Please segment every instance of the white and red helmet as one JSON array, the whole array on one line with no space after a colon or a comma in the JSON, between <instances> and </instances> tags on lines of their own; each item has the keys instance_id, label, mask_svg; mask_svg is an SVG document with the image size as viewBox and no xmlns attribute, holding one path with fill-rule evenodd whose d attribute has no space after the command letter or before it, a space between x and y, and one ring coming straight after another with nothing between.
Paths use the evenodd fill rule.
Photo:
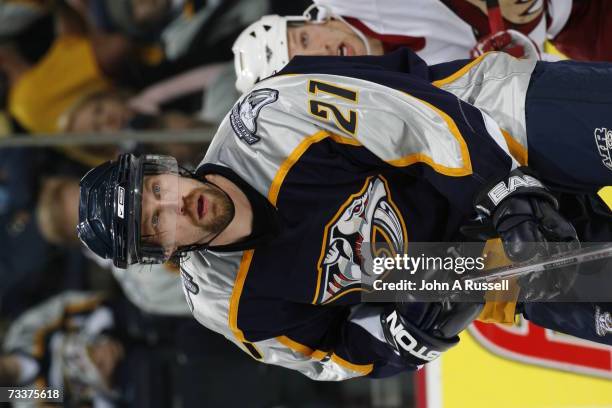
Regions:
<instances>
[{"instance_id":1,"label":"white and red helmet","mask_svg":"<svg viewBox=\"0 0 612 408\"><path fill-rule=\"evenodd\" d=\"M346 22L342 17L333 14L326 6L311 5L299 16L266 15L246 28L239 36L233 45L234 61L237 78L236 83L236 88L243 93L248 91L259 81L274 74L284 67L289 61L287 34L287 27L289 23L324 23L333 18L344 22L364 43L368 56L370 52L370 46L364 34Z\"/></svg>"}]
</instances>

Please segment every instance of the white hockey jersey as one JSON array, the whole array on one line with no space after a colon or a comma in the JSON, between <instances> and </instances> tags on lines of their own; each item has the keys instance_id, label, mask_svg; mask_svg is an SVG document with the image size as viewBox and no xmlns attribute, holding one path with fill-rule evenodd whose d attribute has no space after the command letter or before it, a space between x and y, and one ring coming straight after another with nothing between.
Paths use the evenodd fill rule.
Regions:
<instances>
[{"instance_id":1,"label":"white hockey jersey","mask_svg":"<svg viewBox=\"0 0 612 408\"><path fill-rule=\"evenodd\" d=\"M316 4L328 7L333 13L344 17L367 35L380 39L385 44L392 46L407 45L430 65L453 60L469 58L471 49L489 33L488 20L485 2L477 0L412 0L408 1L388 0L313 0ZM545 39L554 37L562 29L570 16L572 0L530 0L526 1L500 0L500 5L507 29L512 28L529 36L539 48L543 52Z\"/></svg>"},{"instance_id":2,"label":"white hockey jersey","mask_svg":"<svg viewBox=\"0 0 612 408\"><path fill-rule=\"evenodd\" d=\"M257 360L294 369L316 380L340 380L363 375L381 377L417 367L417 362L403 360L386 344L380 320L384 305L360 303L360 279L368 272L360 255L363 246L382 241L396 252L404 251L409 241L451 241L459 226L471 215L473 194L487 181L517 166L509 152L507 140L494 119L439 87L443 87L478 104L496 96L513 96L492 106L488 113L502 122L504 127L524 136L524 97L535 62L516 59L502 53L487 54L475 62L441 78L436 87L425 77L429 69L406 49L382 57L326 58L295 58L280 75L259 83L251 93L242 97L223 121L197 173L218 173L230 179L244 191L253 205L255 236L271 229L271 236L260 244L227 252L217 248L189 253L180 265L186 298L197 321L223 335Z\"/></svg>"}]
</instances>

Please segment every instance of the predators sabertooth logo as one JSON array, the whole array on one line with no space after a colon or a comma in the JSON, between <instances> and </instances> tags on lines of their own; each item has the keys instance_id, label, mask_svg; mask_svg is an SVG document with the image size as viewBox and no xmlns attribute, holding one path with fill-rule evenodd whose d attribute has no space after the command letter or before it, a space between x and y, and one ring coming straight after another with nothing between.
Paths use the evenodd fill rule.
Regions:
<instances>
[{"instance_id":1,"label":"predators sabertooth logo","mask_svg":"<svg viewBox=\"0 0 612 408\"><path fill-rule=\"evenodd\" d=\"M610 170L612 170L612 130L608 130L607 128L596 128L594 132L595 142L599 153L602 159L602 164Z\"/></svg>"},{"instance_id":2,"label":"predators sabertooth logo","mask_svg":"<svg viewBox=\"0 0 612 408\"><path fill-rule=\"evenodd\" d=\"M256 135L257 131L257 119L262 108L274 102L278 99L278 91L273 89L263 88L252 92L234 106L230 114L230 123L235 133L241 140L249 145L252 145L260 140L260 137Z\"/></svg>"},{"instance_id":3,"label":"predators sabertooth logo","mask_svg":"<svg viewBox=\"0 0 612 408\"><path fill-rule=\"evenodd\" d=\"M331 221L326 225L318 267L319 277L313 303L320 304L332 302L344 294L361 289L361 284L374 279L371 258L378 256L394 256L399 253L405 253L407 246L407 236L405 224L396 206L392 201L386 180L382 177L369 177L360 192L352 195L345 201Z\"/></svg>"}]
</instances>

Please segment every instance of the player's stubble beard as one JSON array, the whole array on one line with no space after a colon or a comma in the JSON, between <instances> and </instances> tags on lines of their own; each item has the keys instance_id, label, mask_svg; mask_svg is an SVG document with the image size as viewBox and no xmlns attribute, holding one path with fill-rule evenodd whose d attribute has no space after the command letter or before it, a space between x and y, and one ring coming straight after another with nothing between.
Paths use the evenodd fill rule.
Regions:
<instances>
[{"instance_id":1,"label":"player's stubble beard","mask_svg":"<svg viewBox=\"0 0 612 408\"><path fill-rule=\"evenodd\" d=\"M234 206L229 197L217 187L207 182L206 187L207 193L211 207L208 211L212 211L212 216L210 222L201 227L209 234L217 235L220 233L227 227L232 220L234 215Z\"/></svg>"}]
</instances>

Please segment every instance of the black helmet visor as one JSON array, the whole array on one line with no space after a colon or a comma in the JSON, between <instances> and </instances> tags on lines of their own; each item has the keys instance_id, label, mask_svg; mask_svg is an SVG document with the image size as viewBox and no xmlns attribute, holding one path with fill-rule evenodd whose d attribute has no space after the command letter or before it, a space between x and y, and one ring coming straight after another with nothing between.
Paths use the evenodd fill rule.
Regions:
<instances>
[{"instance_id":1,"label":"black helmet visor","mask_svg":"<svg viewBox=\"0 0 612 408\"><path fill-rule=\"evenodd\" d=\"M176 235L177 217L180 212L179 199L179 177L177 161L171 156L149 155L138 157L129 154L121 154L116 162L107 162L93 169L84 176L80 183L81 189L79 208L79 222L77 229L80 240L95 253L103 258L111 258L115 266L122 268L134 263L164 263L176 249Z\"/></svg>"},{"instance_id":2,"label":"black helmet visor","mask_svg":"<svg viewBox=\"0 0 612 408\"><path fill-rule=\"evenodd\" d=\"M128 246L128 263L146 263L151 264L162 263L168 260L176 249L176 234L177 218L180 213L179 192L179 178L178 165L174 157L158 155L145 155L131 161L129 174L129 195L123 209L120 208L121 202L121 195L125 194L128 190L122 191L119 183L116 193L117 197L115 202L118 207L116 214L127 211L129 212L127 228Z\"/></svg>"}]
</instances>

